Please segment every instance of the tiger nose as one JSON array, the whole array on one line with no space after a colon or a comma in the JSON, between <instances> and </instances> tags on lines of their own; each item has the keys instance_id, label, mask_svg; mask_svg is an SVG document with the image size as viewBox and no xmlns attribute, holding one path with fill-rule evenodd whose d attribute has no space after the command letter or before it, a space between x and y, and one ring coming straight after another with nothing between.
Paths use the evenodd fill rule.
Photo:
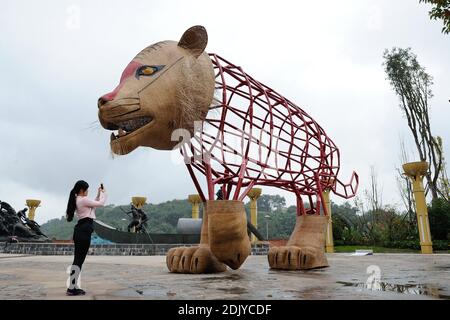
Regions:
<instances>
[{"instance_id":1,"label":"tiger nose","mask_svg":"<svg viewBox=\"0 0 450 320\"><path fill-rule=\"evenodd\" d=\"M100 97L98 100L98 104L97 102L98 108L99 108L107 102L107 101L104 100L103 97Z\"/></svg>"},{"instance_id":2,"label":"tiger nose","mask_svg":"<svg viewBox=\"0 0 450 320\"><path fill-rule=\"evenodd\" d=\"M113 93L109 93L102 96L98 99L98 108L99 108L108 102L113 100L114 99L114 95Z\"/></svg>"}]
</instances>

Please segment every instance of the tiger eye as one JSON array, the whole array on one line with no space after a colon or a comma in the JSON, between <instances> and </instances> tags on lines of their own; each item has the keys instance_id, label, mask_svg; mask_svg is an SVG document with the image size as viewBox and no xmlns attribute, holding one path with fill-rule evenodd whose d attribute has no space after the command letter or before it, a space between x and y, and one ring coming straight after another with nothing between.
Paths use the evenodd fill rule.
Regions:
<instances>
[{"instance_id":1,"label":"tiger eye","mask_svg":"<svg viewBox=\"0 0 450 320\"><path fill-rule=\"evenodd\" d=\"M149 75L153 74L154 72L153 68L149 67L145 68L143 71L142 69L142 74Z\"/></svg>"}]
</instances>

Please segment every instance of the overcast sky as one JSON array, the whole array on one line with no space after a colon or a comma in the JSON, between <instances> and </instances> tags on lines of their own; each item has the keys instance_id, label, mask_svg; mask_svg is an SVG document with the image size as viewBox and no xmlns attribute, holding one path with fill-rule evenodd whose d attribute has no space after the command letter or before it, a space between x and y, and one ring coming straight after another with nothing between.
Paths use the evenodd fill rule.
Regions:
<instances>
[{"instance_id":1,"label":"overcast sky","mask_svg":"<svg viewBox=\"0 0 450 320\"><path fill-rule=\"evenodd\" d=\"M111 158L109 147L109 132L101 128L97 121L97 98L115 87L125 66L144 47L160 40L177 40L189 26L200 24L206 27L209 37L207 51L215 53L238 65L255 78L276 90L301 107L319 123L341 150L342 181L348 181L352 169L360 174L361 192L366 187L371 165L375 166L382 184L384 204L400 205L394 174L399 162L399 141L403 136L410 151L415 150L406 124L383 70L382 55L385 48L411 47L421 63L434 78L434 97L431 102L431 118L433 133L443 137L446 156L450 157L449 105L450 91L450 36L441 34L441 22L429 21L428 6L414 0L294 1L81 1L56 1L2 1L0 19L0 200L8 202L18 209L22 209L27 198L42 199L36 218L39 223L64 215L68 193L77 179L86 179L90 184L92 197L98 184L103 181L109 194L109 203L126 204L134 194L146 196L151 203L184 198L195 190L184 165L173 163L171 153L141 147L127 156ZM262 192L283 194L290 205L296 203L293 195L266 188Z\"/></svg>"}]
</instances>

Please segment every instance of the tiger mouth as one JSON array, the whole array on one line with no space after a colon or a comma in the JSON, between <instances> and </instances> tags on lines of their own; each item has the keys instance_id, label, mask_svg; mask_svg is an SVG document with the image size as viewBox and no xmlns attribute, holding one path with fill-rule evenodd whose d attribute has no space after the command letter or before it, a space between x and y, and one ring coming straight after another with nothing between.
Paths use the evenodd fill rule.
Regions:
<instances>
[{"instance_id":1,"label":"tiger mouth","mask_svg":"<svg viewBox=\"0 0 450 320\"><path fill-rule=\"evenodd\" d=\"M116 122L112 124L113 130L117 130L117 133L113 131L111 134L110 139L111 142L122 138L131 134L148 125L153 122L153 117L149 116L145 116L122 121Z\"/></svg>"}]
</instances>

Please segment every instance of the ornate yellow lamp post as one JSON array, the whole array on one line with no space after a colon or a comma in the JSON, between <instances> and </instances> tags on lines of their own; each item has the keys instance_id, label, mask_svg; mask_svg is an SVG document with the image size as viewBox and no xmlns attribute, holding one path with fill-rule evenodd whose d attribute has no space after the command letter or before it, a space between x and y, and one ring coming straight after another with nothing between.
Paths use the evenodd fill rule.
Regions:
<instances>
[{"instance_id":1,"label":"ornate yellow lamp post","mask_svg":"<svg viewBox=\"0 0 450 320\"><path fill-rule=\"evenodd\" d=\"M138 209L142 209L143 206L146 202L147 197L134 196L136 197L132 197L132 202L134 206Z\"/></svg>"},{"instance_id":2,"label":"ornate yellow lamp post","mask_svg":"<svg viewBox=\"0 0 450 320\"><path fill-rule=\"evenodd\" d=\"M33 220L34 222L35 216L35 212L38 206L40 205L41 201L42 200L31 199L27 199L26 202L26 204L29 208L28 215L28 219Z\"/></svg>"},{"instance_id":3,"label":"ornate yellow lamp post","mask_svg":"<svg viewBox=\"0 0 450 320\"><path fill-rule=\"evenodd\" d=\"M327 189L323 191L323 197L328 214L328 221L326 233L326 246L325 248L327 253L334 253L334 244L333 239L332 224L331 211L330 194L330 190L328 187Z\"/></svg>"},{"instance_id":4,"label":"ornate yellow lamp post","mask_svg":"<svg viewBox=\"0 0 450 320\"><path fill-rule=\"evenodd\" d=\"M418 162L407 163L403 165L403 169L406 175L412 180L413 186L413 191L415 199L418 225L420 240L421 250L422 254L429 254L433 253L430 229L427 209L425 196L424 191L423 183L423 179L428 169L428 162L422 161Z\"/></svg>"},{"instance_id":5,"label":"ornate yellow lamp post","mask_svg":"<svg viewBox=\"0 0 450 320\"><path fill-rule=\"evenodd\" d=\"M251 222L254 227L257 228L257 200L260 196L262 192L262 188L253 188L248 192L247 196L251 199L250 206L250 212ZM253 243L257 241L256 235L252 234L251 237L251 242Z\"/></svg>"},{"instance_id":6,"label":"ornate yellow lamp post","mask_svg":"<svg viewBox=\"0 0 450 320\"><path fill-rule=\"evenodd\" d=\"M199 208L201 201L201 199L199 195L197 194L192 194L188 196L188 200L192 205L192 218L195 219L199 219Z\"/></svg>"}]
</instances>

